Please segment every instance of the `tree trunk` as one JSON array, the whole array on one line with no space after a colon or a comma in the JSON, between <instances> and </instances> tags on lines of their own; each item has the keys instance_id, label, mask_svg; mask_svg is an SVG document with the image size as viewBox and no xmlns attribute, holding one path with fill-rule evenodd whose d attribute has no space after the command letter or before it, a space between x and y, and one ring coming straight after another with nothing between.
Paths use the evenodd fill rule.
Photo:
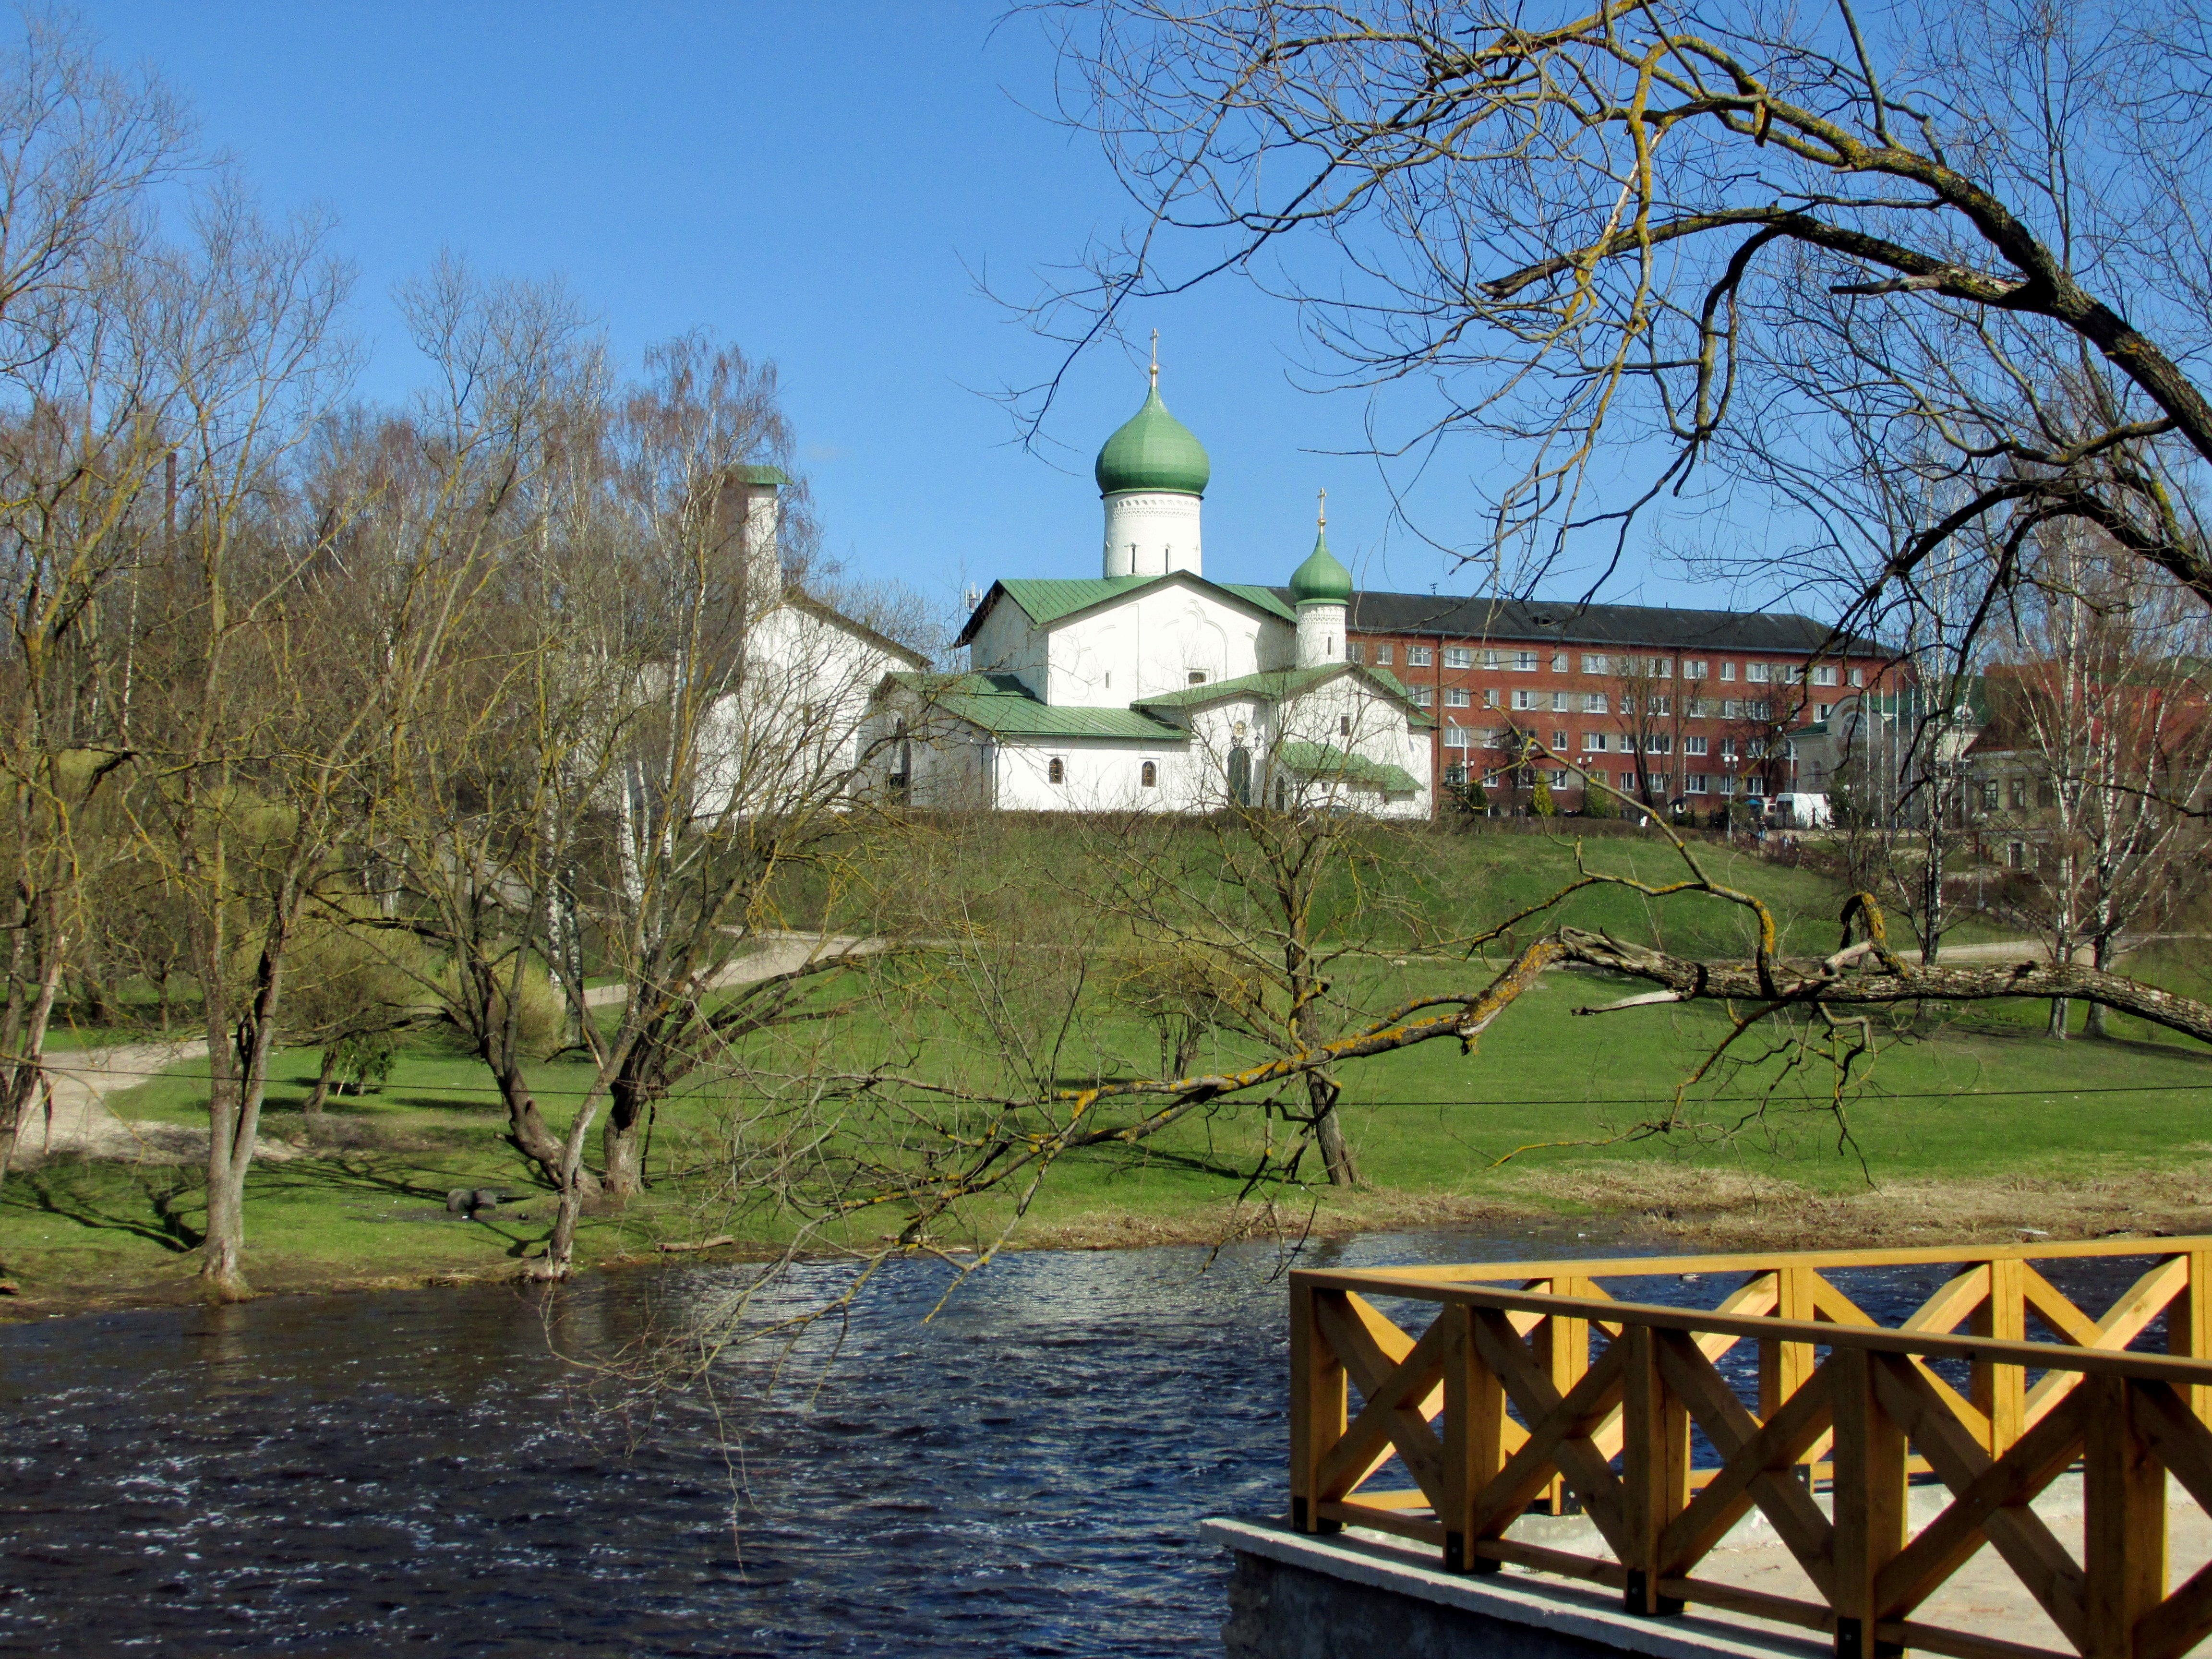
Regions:
<instances>
[{"instance_id":1,"label":"tree trunk","mask_svg":"<svg viewBox=\"0 0 2212 1659\"><path fill-rule=\"evenodd\" d=\"M563 1143L551 1133L517 1066L500 1066L498 1079L509 1120L507 1139L520 1153L536 1166L556 1191L565 1189ZM597 1179L586 1170L578 1169L575 1183L586 1197L597 1197L600 1189Z\"/></svg>"},{"instance_id":2,"label":"tree trunk","mask_svg":"<svg viewBox=\"0 0 2212 1659\"><path fill-rule=\"evenodd\" d=\"M2063 997L2051 998L2046 1030L2049 1036L2054 1040L2064 1042L2069 1036L2069 1000Z\"/></svg>"},{"instance_id":3,"label":"tree trunk","mask_svg":"<svg viewBox=\"0 0 2212 1659\"><path fill-rule=\"evenodd\" d=\"M642 1192L642 1142L655 1092L648 1085L629 1077L617 1077L611 1087L609 1115L603 1131L604 1191L607 1196L625 1200Z\"/></svg>"},{"instance_id":4,"label":"tree trunk","mask_svg":"<svg viewBox=\"0 0 2212 1659\"><path fill-rule=\"evenodd\" d=\"M2100 1003L2090 1002L2085 1012L2084 1036L2107 1039L2111 1036L2106 1008ZM2095 939L2092 946L2092 965L2100 971L2109 971L2112 954L2112 943L2109 935L2104 935Z\"/></svg>"},{"instance_id":5,"label":"tree trunk","mask_svg":"<svg viewBox=\"0 0 2212 1659\"><path fill-rule=\"evenodd\" d=\"M1339 1105L1340 1087L1318 1072L1309 1073L1309 1097L1326 1173L1331 1186L1347 1188L1357 1185L1358 1176L1355 1163L1344 1137Z\"/></svg>"},{"instance_id":6,"label":"tree trunk","mask_svg":"<svg viewBox=\"0 0 2212 1659\"><path fill-rule=\"evenodd\" d=\"M338 1066L339 1045L332 1042L323 1049L318 1078L303 1108L303 1115L310 1124L319 1124L325 1116L325 1107Z\"/></svg>"}]
</instances>

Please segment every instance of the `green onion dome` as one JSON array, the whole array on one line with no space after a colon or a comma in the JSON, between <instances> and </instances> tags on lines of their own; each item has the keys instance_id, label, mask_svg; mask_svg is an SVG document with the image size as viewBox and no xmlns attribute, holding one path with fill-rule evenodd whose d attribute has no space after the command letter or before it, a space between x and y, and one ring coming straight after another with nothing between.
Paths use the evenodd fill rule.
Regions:
<instances>
[{"instance_id":1,"label":"green onion dome","mask_svg":"<svg viewBox=\"0 0 2212 1659\"><path fill-rule=\"evenodd\" d=\"M1171 415L1161 399L1155 384L1139 410L1109 438L1096 459L1095 477L1102 495L1129 490L1154 489L1202 495L1210 477L1210 460L1195 434Z\"/></svg>"},{"instance_id":2,"label":"green onion dome","mask_svg":"<svg viewBox=\"0 0 2212 1659\"><path fill-rule=\"evenodd\" d=\"M1313 551L1291 575L1290 586L1294 602L1348 603L1354 587L1352 574L1327 548L1324 531L1318 534Z\"/></svg>"}]
</instances>

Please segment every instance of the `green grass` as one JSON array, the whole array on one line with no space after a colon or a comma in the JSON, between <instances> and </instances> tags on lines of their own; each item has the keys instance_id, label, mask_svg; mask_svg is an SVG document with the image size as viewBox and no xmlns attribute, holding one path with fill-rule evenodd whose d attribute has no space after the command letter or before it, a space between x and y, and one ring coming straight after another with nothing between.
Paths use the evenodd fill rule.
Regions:
<instances>
[{"instance_id":1,"label":"green grass","mask_svg":"<svg viewBox=\"0 0 2212 1659\"><path fill-rule=\"evenodd\" d=\"M2044 1036L2045 1004L1988 1005L1903 1032L1875 1021L1876 1049L1840 1116L1826 1099L1831 1074L1762 1032L1690 1097L1673 1133L1622 1138L1668 1110L1678 1085L1723 1034L1725 1015L1711 1006L1650 1007L1585 1018L1571 1011L1640 988L1584 974L1554 974L1506 1013L1467 1056L1449 1039L1349 1068L1343 1110L1366 1184L1382 1195L1514 1199L1571 1212L1579 1182L1626 1163L1759 1172L1827 1194L1903 1178L1969 1180L2009 1174L2092 1179L2196 1162L2212 1147L2212 1053L2121 1019L2115 1041L2054 1043ZM543 1243L550 1198L503 1139L503 1117L484 1069L435 1037L416 1039L381 1090L335 1099L313 1155L257 1162L249 1195L249 1273L263 1288L505 1272ZM10 1176L0 1198L0 1261L32 1296L136 1294L188 1281L204 1206L190 1165L60 1163ZM1040 1234L1111 1236L1110 1221L1175 1225L1218 1212L1268 1139L1286 1134L1249 1103L1219 1107L1140 1146L1067 1159L1030 1218ZM1501 834L1429 842L1423 899L1434 921L1474 924L1537 900L1571 873L1566 848L1538 838ZM661 1183L625 1213L592 1218L580 1243L586 1260L647 1251L656 1238L723 1230L670 1173L670 1156L696 1144L720 1103L696 1097L665 1105L653 1173ZM1549 918L1700 953L1741 953L1749 937L1741 911L1701 897L1656 904L1618 888L1585 891ZM1819 877L1711 849L1713 874L1765 896L1796 952L1832 949L1838 892ZM939 1070L987 1069L994 1056L926 1011L901 1024L894 996L877 1016L836 1031L826 1057L848 1065L910 1037ZM1158 1038L1137 1020L1093 1002L1060 1057L1066 1081L1146 1070ZM1346 968L1340 995L1365 1007L1483 977L1485 970L1418 959ZM204 1122L204 1060L112 1098L116 1111L153 1129ZM298 1141L319 1054L302 1048L279 1054L263 1127L273 1142ZM1618 837L1590 843L1590 865L1663 882L1680 866L1663 846ZM532 1079L556 1133L589 1079L588 1066L542 1066ZM489 1224L447 1219L445 1192L462 1187L498 1186L525 1200ZM2206 977L2185 948L2166 946L2127 966L2181 989L2203 989ZM1006 1210L994 1199L968 1218L979 1231L994 1231ZM893 1229L889 1215L854 1224L862 1242Z\"/></svg>"}]
</instances>

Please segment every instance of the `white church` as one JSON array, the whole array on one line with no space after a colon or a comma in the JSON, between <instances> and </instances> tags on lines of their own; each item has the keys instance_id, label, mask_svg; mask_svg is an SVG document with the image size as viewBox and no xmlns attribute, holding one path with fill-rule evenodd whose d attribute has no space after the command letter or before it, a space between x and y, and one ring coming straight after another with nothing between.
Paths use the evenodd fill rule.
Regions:
<instances>
[{"instance_id":1,"label":"white church","mask_svg":"<svg viewBox=\"0 0 2212 1659\"><path fill-rule=\"evenodd\" d=\"M887 786L919 806L984 805L1006 811L1207 812L1233 803L1289 809L1322 806L1395 817L1426 817L1431 809L1431 720L1389 672L1346 661L1346 623L1352 577L1326 546L1325 518L1312 551L1290 576L1287 600L1271 587L1214 582L1203 575L1201 512L1211 466L1203 446L1161 401L1155 364L1146 401L1100 450L1094 471L1104 512L1099 575L997 581L979 602L955 643L968 653L967 672L890 672L877 686L872 719Z\"/></svg>"}]
</instances>

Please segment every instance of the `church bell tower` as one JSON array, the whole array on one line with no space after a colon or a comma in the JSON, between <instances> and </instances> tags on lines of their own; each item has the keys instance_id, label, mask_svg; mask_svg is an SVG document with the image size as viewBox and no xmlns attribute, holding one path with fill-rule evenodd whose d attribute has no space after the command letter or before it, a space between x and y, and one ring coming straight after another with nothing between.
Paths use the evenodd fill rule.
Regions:
<instances>
[{"instance_id":1,"label":"church bell tower","mask_svg":"<svg viewBox=\"0 0 2212 1659\"><path fill-rule=\"evenodd\" d=\"M1094 474L1104 505L1103 576L1158 575L1178 571L1202 574L1200 520L1203 492L1211 477L1207 453L1193 433L1169 412L1159 395L1156 331L1149 395L1139 411L1109 439L1097 457Z\"/></svg>"}]
</instances>

